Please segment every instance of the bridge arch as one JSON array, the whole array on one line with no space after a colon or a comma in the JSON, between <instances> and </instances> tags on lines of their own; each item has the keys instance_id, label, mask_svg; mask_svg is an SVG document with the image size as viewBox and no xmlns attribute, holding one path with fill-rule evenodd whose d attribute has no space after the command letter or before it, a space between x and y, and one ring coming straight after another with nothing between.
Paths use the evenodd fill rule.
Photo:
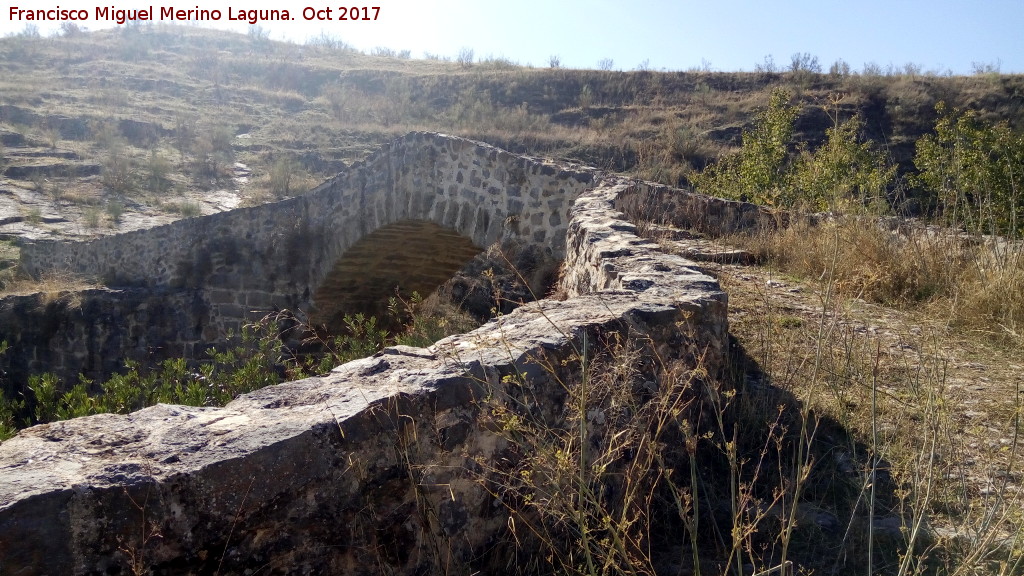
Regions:
<instances>
[{"instance_id":1,"label":"bridge arch","mask_svg":"<svg viewBox=\"0 0 1024 576\"><path fill-rule=\"evenodd\" d=\"M310 316L313 324L331 329L341 324L341 318L348 313L362 313L380 318L384 317L389 298L398 295L407 300L414 293L425 296L432 292L455 274L484 248L454 230L442 226L430 220L412 219L385 225L368 234L351 246L334 264L330 271L313 293Z\"/></svg>"}]
</instances>

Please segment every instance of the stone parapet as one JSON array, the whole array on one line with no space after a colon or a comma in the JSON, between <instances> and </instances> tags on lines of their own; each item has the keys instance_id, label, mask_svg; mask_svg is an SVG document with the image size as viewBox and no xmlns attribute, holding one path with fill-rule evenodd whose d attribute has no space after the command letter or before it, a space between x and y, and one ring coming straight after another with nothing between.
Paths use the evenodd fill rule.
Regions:
<instances>
[{"instance_id":1,"label":"stone parapet","mask_svg":"<svg viewBox=\"0 0 1024 576\"><path fill-rule=\"evenodd\" d=\"M564 234L572 201L596 179L595 171L518 156L482 143L439 134L419 132L394 141L375 154L305 194L277 202L205 216L83 242L44 240L24 242L21 248L21 268L34 276L57 270L99 279L111 286L217 287L234 290L256 289L298 297L312 291L328 275L335 261L356 241L383 226L406 220L428 220L454 230L483 248L502 238L515 238L549 248L556 257L564 255Z\"/></svg>"}]
</instances>

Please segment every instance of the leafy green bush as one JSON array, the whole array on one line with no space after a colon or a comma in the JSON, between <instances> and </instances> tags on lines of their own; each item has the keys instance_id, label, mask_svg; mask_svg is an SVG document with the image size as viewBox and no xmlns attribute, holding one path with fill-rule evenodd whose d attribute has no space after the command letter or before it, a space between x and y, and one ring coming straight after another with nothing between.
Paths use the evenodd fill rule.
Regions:
<instances>
[{"instance_id":1,"label":"leafy green bush","mask_svg":"<svg viewBox=\"0 0 1024 576\"><path fill-rule=\"evenodd\" d=\"M326 373L333 367L352 360L365 357L373 354L392 342L392 338L387 329L380 326L376 317L358 313L354 315L345 315L342 320L344 332L329 339L322 339L314 333L313 339L317 340L324 352L315 363L306 358L304 370L316 373Z\"/></svg>"},{"instance_id":2,"label":"leafy green bush","mask_svg":"<svg viewBox=\"0 0 1024 576\"><path fill-rule=\"evenodd\" d=\"M0 393L0 442L1 442L12 436L17 432L16 415L24 409L23 402L9 400ZM9 346L8 341L0 341L0 357L7 353Z\"/></svg>"},{"instance_id":3,"label":"leafy green bush","mask_svg":"<svg viewBox=\"0 0 1024 576\"><path fill-rule=\"evenodd\" d=\"M793 123L798 112L797 107L790 104L791 94L783 89L775 89L771 94L768 107L756 115L753 130L744 131L742 139L743 145L739 153L724 158L693 177L693 182L699 191L709 195L752 202L771 206L792 204L792 199L788 197L788 177L787 160L793 132Z\"/></svg>"},{"instance_id":4,"label":"leafy green bush","mask_svg":"<svg viewBox=\"0 0 1024 576\"><path fill-rule=\"evenodd\" d=\"M280 382L288 375L300 377L307 373L297 364L289 371L272 323L245 326L238 344L224 351L207 350L208 360L195 367L183 358L167 359L151 370L133 361L126 362L126 373L113 375L101 385L99 393L90 395L90 389L96 389L92 381L80 374L78 383L64 393L59 379L52 372L29 376L27 398L15 401L0 398L0 439L11 436L17 424L32 425L100 413L128 413L158 403L171 403L197 406L224 405L238 395ZM16 417L19 413L23 415L20 422Z\"/></svg>"},{"instance_id":5,"label":"leafy green bush","mask_svg":"<svg viewBox=\"0 0 1024 576\"><path fill-rule=\"evenodd\" d=\"M836 208L852 202L858 204L882 199L896 172L896 167L889 164L884 154L873 149L872 144L861 137L862 121L856 116L841 122L836 111L832 127L826 131L827 139L825 144L813 151L793 142L794 122L798 113L797 106L790 104L791 95L787 90L777 89L772 92L768 107L756 115L753 129L743 132L743 146L737 154L725 158L691 177L696 189L705 194L783 208L799 207L817 211ZM832 97L830 105L837 109L840 97Z\"/></svg>"},{"instance_id":6,"label":"leafy green bush","mask_svg":"<svg viewBox=\"0 0 1024 576\"><path fill-rule=\"evenodd\" d=\"M941 102L936 108L940 115L935 127L935 134L925 136L918 141L915 164L920 172L916 180L933 195L946 222L976 233L1007 234L1024 232L1024 193L1020 184L1024 176L1024 135L1014 132L1005 120L994 124L983 121L974 110L950 110Z\"/></svg>"},{"instance_id":7,"label":"leafy green bush","mask_svg":"<svg viewBox=\"0 0 1024 576\"><path fill-rule=\"evenodd\" d=\"M834 126L826 131L827 142L813 153L804 147L794 163L791 179L792 192L790 202L803 203L816 210L834 208L844 203L852 202L861 206L868 204L884 205L886 191L896 174L896 166L889 164L884 153L873 149L871 143L861 139L862 121L857 115L843 122L835 121Z\"/></svg>"}]
</instances>

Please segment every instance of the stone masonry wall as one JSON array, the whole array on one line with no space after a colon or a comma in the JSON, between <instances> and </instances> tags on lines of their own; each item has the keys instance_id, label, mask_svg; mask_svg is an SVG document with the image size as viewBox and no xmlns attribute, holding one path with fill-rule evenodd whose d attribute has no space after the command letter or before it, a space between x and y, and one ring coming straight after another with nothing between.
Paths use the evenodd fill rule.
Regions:
<instances>
[{"instance_id":1,"label":"stone masonry wall","mask_svg":"<svg viewBox=\"0 0 1024 576\"><path fill-rule=\"evenodd\" d=\"M769 210L765 207L745 202L731 201L699 194L695 192L647 182L632 181L616 197L614 204L615 208L625 213L632 221L642 221L658 225L668 225L707 234L714 237L743 232L749 232L764 228L769 229L787 225L789 217L787 213Z\"/></svg>"},{"instance_id":2,"label":"stone masonry wall","mask_svg":"<svg viewBox=\"0 0 1024 576\"><path fill-rule=\"evenodd\" d=\"M69 385L77 382L79 373L92 380L99 381L122 369L127 360L151 364L170 358L193 358L202 352L204 343L199 327L210 314L197 291L164 291L144 289L94 289L51 296L38 294L0 299L0 340L8 343L10 351L0 356L0 382L6 382L8 398L18 398L30 375L51 372Z\"/></svg>"},{"instance_id":3,"label":"stone masonry wall","mask_svg":"<svg viewBox=\"0 0 1024 576\"><path fill-rule=\"evenodd\" d=\"M128 415L103 415L33 427L0 446L0 573L101 575L141 569L152 574L210 573L227 574L356 574L495 573L502 567L486 565L490 551L515 542L503 504L488 486L486 472L510 457L481 400L528 390L533 401L527 406L555 425L565 416L565 383L578 376L580 353L614 334L640 342L663 362L679 362L700 375L722 371L727 343L727 299L714 279L698 272L691 261L659 252L615 206L630 191L631 182L610 178L596 181L573 204L565 220L564 301L540 300L467 334L447 338L426 349L399 347L338 367L327 375L267 388L239 398L224 408L194 408L160 405Z\"/></svg>"},{"instance_id":4,"label":"stone masonry wall","mask_svg":"<svg viewBox=\"0 0 1024 576\"><path fill-rule=\"evenodd\" d=\"M28 374L52 370L71 383L79 372L101 379L130 359L155 360L180 354L193 359L229 334L239 334L242 323L282 309L308 311L319 288L343 286L343 294L368 296L358 282L371 283L379 274L362 273L342 258L359 240L382 227L417 229L416 219L435 223L483 247L500 238L515 238L540 246L559 258L566 254L570 204L583 190L609 183L615 187L614 201L601 208L622 211L629 219L694 229L716 235L777 225L780 217L758 206L718 199L655 184L615 178L596 171L517 156L485 144L432 133L413 133L388 145L373 156L301 197L81 243L49 241L28 242L22 249L23 267L34 274L65 270L106 279L110 285L126 287L118 291L82 293L68 297L99 313L62 312L18 298L0 302L0 341L7 340L12 348L4 362L10 378L23 383ZM403 258L423 258L412 251L399 251L379 260L398 270L423 270L423 261L403 262ZM590 270L571 262L566 276L576 283L582 274L602 273L596 285L613 286L617 272ZM409 238L422 247L436 240L439 262L445 258L446 243L440 238ZM347 305L344 297L335 295L335 311ZM569 250L570 260L583 254Z\"/></svg>"}]
</instances>

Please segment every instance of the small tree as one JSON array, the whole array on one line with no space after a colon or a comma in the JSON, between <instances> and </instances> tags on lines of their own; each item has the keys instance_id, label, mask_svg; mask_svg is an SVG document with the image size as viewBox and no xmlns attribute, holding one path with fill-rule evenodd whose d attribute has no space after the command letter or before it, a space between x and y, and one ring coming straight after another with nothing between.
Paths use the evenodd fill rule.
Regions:
<instances>
[{"instance_id":1,"label":"small tree","mask_svg":"<svg viewBox=\"0 0 1024 576\"><path fill-rule=\"evenodd\" d=\"M977 233L1003 234L1024 232L1024 189L1021 182L1024 177L1024 135L1014 132L1005 121L993 124L982 121L974 111L949 110L941 102L936 108L940 116L935 128L935 134L925 136L918 141L914 163L920 172L916 180L933 195L942 214L949 223Z\"/></svg>"},{"instance_id":2,"label":"small tree","mask_svg":"<svg viewBox=\"0 0 1024 576\"><path fill-rule=\"evenodd\" d=\"M80 36L83 32L82 28L74 22L62 22L59 28L61 36L67 38Z\"/></svg>"},{"instance_id":3,"label":"small tree","mask_svg":"<svg viewBox=\"0 0 1024 576\"><path fill-rule=\"evenodd\" d=\"M474 61L474 53L473 49L466 47L462 47L457 56L456 60L460 65L464 67L468 67L472 65Z\"/></svg>"},{"instance_id":4,"label":"small tree","mask_svg":"<svg viewBox=\"0 0 1024 576\"><path fill-rule=\"evenodd\" d=\"M738 153L723 159L692 178L697 190L709 195L753 202L772 206L786 203L785 194L787 175L786 162L795 119L798 111L796 106L790 104L791 94L785 89L774 89L770 96L768 107L756 115L753 129L744 131L742 138L743 145Z\"/></svg>"},{"instance_id":5,"label":"small tree","mask_svg":"<svg viewBox=\"0 0 1024 576\"><path fill-rule=\"evenodd\" d=\"M754 128L744 132L742 150L690 178L701 193L785 208L800 207L812 210L835 208L851 202L859 206L883 199L885 191L895 176L896 168L889 164L884 154L873 149L870 143L861 139L862 121L857 117L840 122L837 111L833 119L833 127L828 130L826 143L815 151L802 147L796 155L791 153L794 121L799 108L789 103L791 94L782 89L776 89L771 95L768 107L756 116ZM837 110L839 100L838 96L831 100L831 106Z\"/></svg>"},{"instance_id":6,"label":"small tree","mask_svg":"<svg viewBox=\"0 0 1024 576\"><path fill-rule=\"evenodd\" d=\"M790 77L795 83L805 87L809 87L817 75L821 73L822 69L817 57L807 53L796 53L791 56L790 71Z\"/></svg>"},{"instance_id":7,"label":"small tree","mask_svg":"<svg viewBox=\"0 0 1024 576\"><path fill-rule=\"evenodd\" d=\"M755 63L755 72L765 74L774 74L779 72L779 69L774 60L774 56L770 54L765 56L762 63Z\"/></svg>"},{"instance_id":8,"label":"small tree","mask_svg":"<svg viewBox=\"0 0 1024 576\"><path fill-rule=\"evenodd\" d=\"M805 52L806 53L794 53L791 57L790 71L795 73L802 72L817 74L821 72L821 66L817 57Z\"/></svg>"},{"instance_id":9,"label":"small tree","mask_svg":"<svg viewBox=\"0 0 1024 576\"><path fill-rule=\"evenodd\" d=\"M270 35L270 31L259 25L251 24L248 28L248 36L253 43L260 45L266 44L269 40Z\"/></svg>"},{"instance_id":10,"label":"small tree","mask_svg":"<svg viewBox=\"0 0 1024 576\"><path fill-rule=\"evenodd\" d=\"M851 73L851 68L849 64L842 59L838 59L830 65L829 75L833 77L848 77Z\"/></svg>"},{"instance_id":11,"label":"small tree","mask_svg":"<svg viewBox=\"0 0 1024 576\"><path fill-rule=\"evenodd\" d=\"M860 137L863 123L859 116L840 122L835 118L833 127L827 130L827 142L812 153L804 149L794 164L790 196L787 203L804 203L809 208L818 210L833 209L852 203L856 207L882 203L887 189L896 174L896 166L890 164L883 152L874 150L870 143Z\"/></svg>"},{"instance_id":12,"label":"small tree","mask_svg":"<svg viewBox=\"0 0 1024 576\"><path fill-rule=\"evenodd\" d=\"M317 36L307 38L305 46L326 51L331 51L339 49L344 49L348 48L346 44L339 40L326 31L321 30L320 34Z\"/></svg>"}]
</instances>

